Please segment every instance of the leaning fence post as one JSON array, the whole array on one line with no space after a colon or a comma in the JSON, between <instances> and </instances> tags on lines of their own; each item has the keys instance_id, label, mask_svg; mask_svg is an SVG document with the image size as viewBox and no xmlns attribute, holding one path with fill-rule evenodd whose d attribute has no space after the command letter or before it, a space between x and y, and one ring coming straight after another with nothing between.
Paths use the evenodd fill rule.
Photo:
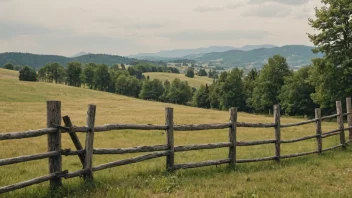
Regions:
<instances>
[{"instance_id":1,"label":"leaning fence post","mask_svg":"<svg viewBox=\"0 0 352 198\"><path fill-rule=\"evenodd\" d=\"M236 144L237 140L236 135L237 117L237 108L234 107L230 109L230 119L231 125L229 128L229 140L232 145L232 146L229 147L229 155L230 163L229 161L230 166L234 166L236 163Z\"/></svg>"},{"instance_id":2,"label":"leaning fence post","mask_svg":"<svg viewBox=\"0 0 352 198\"><path fill-rule=\"evenodd\" d=\"M347 97L346 99L346 103L347 113L352 113L352 108L351 97ZM349 114L347 115L348 127L352 127L352 114ZM352 128L350 128L349 131L349 139L351 142L352 138Z\"/></svg>"},{"instance_id":3,"label":"leaning fence post","mask_svg":"<svg viewBox=\"0 0 352 198\"><path fill-rule=\"evenodd\" d=\"M336 105L337 115L338 113L337 118L337 122L339 126L340 134L340 143L344 149L345 147L346 149L345 139L344 126L343 119L343 115L341 101L336 101Z\"/></svg>"},{"instance_id":4,"label":"leaning fence post","mask_svg":"<svg viewBox=\"0 0 352 198\"><path fill-rule=\"evenodd\" d=\"M319 154L322 153L322 137L321 120L321 110L320 108L316 108L315 111L315 118L317 119L316 123L316 127L317 143L317 150Z\"/></svg>"},{"instance_id":5,"label":"leaning fence post","mask_svg":"<svg viewBox=\"0 0 352 198\"><path fill-rule=\"evenodd\" d=\"M280 106L278 105L274 105L274 114L275 130L275 140L276 138L275 147L276 159L278 163L280 160L280 143L281 139L280 124Z\"/></svg>"},{"instance_id":6,"label":"leaning fence post","mask_svg":"<svg viewBox=\"0 0 352 198\"><path fill-rule=\"evenodd\" d=\"M167 107L165 109L165 113L166 119L165 124L167 127L166 133L167 137L167 142L169 153L166 158L166 165L167 171L173 171L174 169L174 143L173 124L173 108Z\"/></svg>"},{"instance_id":7,"label":"leaning fence post","mask_svg":"<svg viewBox=\"0 0 352 198\"><path fill-rule=\"evenodd\" d=\"M71 138L73 142L76 149L77 150L83 150L83 148L76 133L75 132L71 130L73 125L69 116L65 116L64 115L63 120L65 124L65 126L70 128L69 135ZM78 154L78 156L83 166L84 166L85 156L84 154Z\"/></svg>"},{"instance_id":8,"label":"leaning fence post","mask_svg":"<svg viewBox=\"0 0 352 198\"><path fill-rule=\"evenodd\" d=\"M94 105L90 105L88 106L87 119L87 128L85 149L85 157L84 168L86 171L84 178L86 180L93 180L92 161L93 153L94 133L95 116L96 112L96 106Z\"/></svg>"},{"instance_id":9,"label":"leaning fence post","mask_svg":"<svg viewBox=\"0 0 352 198\"><path fill-rule=\"evenodd\" d=\"M59 101L47 101L47 128L59 126L61 125L61 102ZM59 128L53 133L49 133L48 136L48 151L60 151L61 149L61 131ZM61 172L62 170L62 161L61 154L60 154L56 156L49 157L49 173ZM62 185L62 181L60 176L56 178L50 180L50 188L54 188L58 187Z\"/></svg>"}]
</instances>

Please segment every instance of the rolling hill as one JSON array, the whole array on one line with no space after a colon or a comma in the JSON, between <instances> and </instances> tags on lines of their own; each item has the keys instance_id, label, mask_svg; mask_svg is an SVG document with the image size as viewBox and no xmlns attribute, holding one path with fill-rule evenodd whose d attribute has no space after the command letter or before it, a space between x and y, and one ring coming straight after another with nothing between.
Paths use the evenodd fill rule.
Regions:
<instances>
[{"instance_id":1,"label":"rolling hill","mask_svg":"<svg viewBox=\"0 0 352 198\"><path fill-rule=\"evenodd\" d=\"M48 63L55 62L65 66L68 62L77 61L82 63L86 63L93 62L99 64L103 64L112 65L117 63L130 64L138 60L133 59L116 55L100 54L88 54L76 57L69 58L69 57L53 55L42 55L27 53L8 52L6 53L0 53L0 66L1 66L7 63L11 63L15 65L25 65L30 66L37 69L43 66Z\"/></svg>"},{"instance_id":2,"label":"rolling hill","mask_svg":"<svg viewBox=\"0 0 352 198\"><path fill-rule=\"evenodd\" d=\"M224 165L182 170L169 174L165 174L165 157L115 168L94 172L94 184L89 183L85 184L81 178L63 179L63 187L57 197L204 197L343 197L350 195L352 182L350 178L352 151L349 147L346 151L337 150L327 152L321 155L314 155L290 159L282 159L280 163L274 161L253 163L237 164L236 169L231 169ZM225 111L209 110L177 105L141 100L104 92L62 85L37 82L22 82L17 80L18 72L0 69L0 133L5 132L19 131L42 128L46 128L46 100L61 100L62 116L69 115L74 125L81 126L86 124L87 104L97 104L96 126L108 123L165 124L165 107L170 106L174 108L174 124L190 124L221 123L228 122L229 113ZM148 145L165 144L165 132L158 131L118 130L100 133L96 133L94 137L94 148L121 148ZM48 174L48 159L43 159L4 166L0 166L0 186L8 185ZM42 136L33 138L1 141L0 159L46 152L47 148L47 136ZM202 144L220 142L229 142L228 129L222 130L194 131L176 131L175 136L175 145ZM208 160L228 158L228 148L215 149L186 152L179 152L175 154L175 163L198 162ZM254 141L274 138L274 128L259 129L255 128L237 128L237 141ZM237 158L242 159L270 156L274 155L274 145L259 145L252 147L239 147L237 151ZM47 182L4 194L4 197L50 197ZM307 125L281 129L282 139L292 139L315 134L315 123ZM297 143L281 145L283 154L316 150L316 139ZM142 154L124 154L122 155L94 155L93 162L94 166L105 163L137 156ZM238 122L273 122L273 118L269 116L255 115L244 113L238 113ZM75 156L62 156L63 170L73 171L82 169L79 159ZM72 141L66 132L62 137L62 149L74 148ZM324 149L339 142L339 136L324 139ZM337 128L336 122L323 122L323 131ZM282 117L282 123L290 123L303 120L298 118ZM78 133L79 138L84 145L85 133Z\"/></svg>"},{"instance_id":3,"label":"rolling hill","mask_svg":"<svg viewBox=\"0 0 352 198\"><path fill-rule=\"evenodd\" d=\"M311 64L311 58L322 57L322 54L314 54L312 51L312 47L299 45L288 45L282 47L266 48L256 49L248 51L236 50L232 50L224 52L216 52L198 55L192 55L184 57L186 59L191 59L195 60L200 64L210 63L217 64L231 68L233 67L256 68L261 68L267 61L271 57L277 54L286 57L289 66L293 68Z\"/></svg>"},{"instance_id":4,"label":"rolling hill","mask_svg":"<svg viewBox=\"0 0 352 198\"><path fill-rule=\"evenodd\" d=\"M241 67L246 69L251 68L260 68L268 61L266 60L274 55L279 54L287 58L288 64L293 68L297 68L301 66L311 64L311 58L322 57L322 54L315 54L311 51L313 47L298 45L289 45L281 47L274 47L267 44L266 48L252 49L264 46L244 46L242 50L237 49L227 50L231 47L210 47L187 51L188 50L178 52L176 49L175 54L180 54L214 51L221 51L219 52L203 53L193 54L178 58L162 57L150 57L146 56L143 58L153 62L160 61L168 62L171 61L187 59L196 61L197 64L204 64L217 65L228 68ZM10 62L16 65L27 65L35 68L39 68L50 62L57 62L65 66L68 62L75 61L86 63L93 62L99 64L103 64L112 65L117 63L130 64L138 60L134 58L130 58L116 55L100 54L87 54L80 56L71 58L62 56L50 55L41 55L26 53L19 53L10 52L6 53L0 53L0 66ZM175 51L169 51L164 54L173 53Z\"/></svg>"}]
</instances>

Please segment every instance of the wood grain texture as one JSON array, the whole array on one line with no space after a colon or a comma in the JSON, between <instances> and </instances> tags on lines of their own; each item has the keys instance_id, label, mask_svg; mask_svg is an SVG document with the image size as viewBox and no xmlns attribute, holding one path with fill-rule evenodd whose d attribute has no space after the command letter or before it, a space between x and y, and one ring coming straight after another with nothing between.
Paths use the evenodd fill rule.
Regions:
<instances>
[{"instance_id":1,"label":"wood grain texture","mask_svg":"<svg viewBox=\"0 0 352 198\"><path fill-rule=\"evenodd\" d=\"M344 149L346 148L345 134L344 125L342 108L341 101L336 101L336 110L338 115L337 118L337 122L339 126L340 134L340 144L342 144Z\"/></svg>"},{"instance_id":2,"label":"wood grain texture","mask_svg":"<svg viewBox=\"0 0 352 198\"><path fill-rule=\"evenodd\" d=\"M94 134L94 126L95 122L96 106L94 105L90 105L88 106L87 117L87 123L88 129L86 135L85 154L84 169L88 170L84 176L85 181L86 180L93 180L92 162L93 154Z\"/></svg>"},{"instance_id":3,"label":"wood grain texture","mask_svg":"<svg viewBox=\"0 0 352 198\"><path fill-rule=\"evenodd\" d=\"M73 142L76 149L77 150L83 150L82 144L81 143L77 135L74 131L71 130L73 126L73 125L69 116L64 116L63 119L64 122L66 127L70 128L70 131L68 133L70 137ZM81 162L82 166L84 166L85 156L83 153L82 154L78 154L78 156Z\"/></svg>"},{"instance_id":4,"label":"wood grain texture","mask_svg":"<svg viewBox=\"0 0 352 198\"><path fill-rule=\"evenodd\" d=\"M173 108L168 107L166 108L165 109L165 125L167 126L166 135L166 140L168 147L169 152L166 158L166 170L169 171L173 171L174 169L174 134L173 115Z\"/></svg>"},{"instance_id":5,"label":"wood grain texture","mask_svg":"<svg viewBox=\"0 0 352 198\"><path fill-rule=\"evenodd\" d=\"M59 101L47 101L47 126L48 128L53 127L56 125L60 126L61 124L61 102ZM61 151L61 130L56 128L56 132L50 133L48 135L48 152L56 151L59 152ZM49 173L61 172L62 170L62 159L61 155L55 155L57 156L53 156L49 157ZM62 185L62 182L60 177L55 177L50 180L50 188L56 188Z\"/></svg>"}]
</instances>

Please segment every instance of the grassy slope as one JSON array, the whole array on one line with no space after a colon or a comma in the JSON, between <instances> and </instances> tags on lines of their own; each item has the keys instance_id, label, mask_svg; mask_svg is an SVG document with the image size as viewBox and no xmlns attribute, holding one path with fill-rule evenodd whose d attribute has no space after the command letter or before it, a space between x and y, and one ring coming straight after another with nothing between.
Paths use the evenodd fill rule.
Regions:
<instances>
[{"instance_id":1,"label":"grassy slope","mask_svg":"<svg viewBox=\"0 0 352 198\"><path fill-rule=\"evenodd\" d=\"M352 182L350 178L352 167L351 161L352 155L351 148L346 151L337 150L318 155L283 160L278 164L274 162L263 162L248 164L238 164L236 170L229 170L226 165L185 170L181 170L169 175L165 173L165 157L136 164L113 168L95 173L95 187L84 185L80 178L63 180L64 187L61 196L74 197L165 197L169 196L176 197L293 197L343 197L350 196L352 192L351 188ZM145 123L162 124L164 120L164 107L169 106L174 107L174 113L175 124L206 123L224 122L228 120L228 112L201 109L155 102L150 102L107 93L59 85L39 83L19 82L16 73L0 69L0 132L7 132L41 128L45 128L46 116L46 100L62 100L62 115L69 115L75 125L84 125L87 105L93 103L97 105L96 124L115 123ZM94 144L96 148L130 147L140 145L165 144L165 134L160 131L142 131L124 130L96 134ZM0 167L0 186L7 185L47 174L48 170L47 160L38 160L30 162ZM47 146L46 136L28 139L5 141L0 141L0 158L4 158L41 152L46 152ZM223 142L228 140L228 130L211 130L196 132L176 132L175 137L175 145L183 145L200 143ZM227 157L228 149L206 150L176 153L176 163L200 161L214 159L222 159ZM248 140L274 139L274 129L248 129L238 128L238 141ZM259 146L238 148L238 158L248 158L274 155L274 145L263 145ZM3 197L47 197L48 182L41 184L37 185L3 195ZM295 127L282 129L282 139L288 139L313 134L316 127L312 124L301 127ZM314 150L316 146L315 139L292 144L282 145L283 154ZM94 156L93 164L96 165L141 154L118 155ZM78 158L73 156L67 157L63 156L63 170L75 171L81 168ZM242 122L272 122L274 118L240 113L238 119ZM67 134L63 134L62 148L74 148ZM338 137L332 137L323 141L325 148L338 143ZM323 123L323 131L337 128L336 123ZM281 123L294 122L300 120L292 118L283 118ZM82 143L84 143L84 134L79 134Z\"/></svg>"},{"instance_id":2,"label":"grassy slope","mask_svg":"<svg viewBox=\"0 0 352 198\"><path fill-rule=\"evenodd\" d=\"M190 86L192 87L196 87L197 88L201 86L199 85L212 84L213 80L213 79L206 77L202 77L195 75L194 78L189 78L182 74L166 73L158 72L148 72L143 74L146 76L148 76L149 75L151 79L158 79L162 81L164 81L168 80L171 82L173 79L178 78L183 81L187 81Z\"/></svg>"}]
</instances>

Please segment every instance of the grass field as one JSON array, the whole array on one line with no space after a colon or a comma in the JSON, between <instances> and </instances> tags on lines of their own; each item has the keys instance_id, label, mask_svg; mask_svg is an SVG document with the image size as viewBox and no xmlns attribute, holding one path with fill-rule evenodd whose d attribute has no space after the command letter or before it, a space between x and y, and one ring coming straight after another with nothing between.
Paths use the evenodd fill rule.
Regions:
<instances>
[{"instance_id":1,"label":"grass field","mask_svg":"<svg viewBox=\"0 0 352 198\"><path fill-rule=\"evenodd\" d=\"M158 72L148 72L146 73L142 73L146 76L150 76L151 79L158 79L162 81L164 81L168 80L171 82L173 79L178 78L183 81L187 81L190 86L193 87L197 88L201 86L199 85L203 85L208 84L208 85L212 84L213 80L213 79L210 78L205 76L199 76L195 75L194 78L190 78L185 76L185 74L166 73Z\"/></svg>"},{"instance_id":2,"label":"grass field","mask_svg":"<svg viewBox=\"0 0 352 198\"><path fill-rule=\"evenodd\" d=\"M220 197L352 197L352 161L351 147L344 151L340 149L322 154L283 160L279 164L273 161L243 164L238 164L235 169L230 169L225 165L193 169L181 170L171 174L165 173L165 158L160 158L140 163L108 169L94 173L95 183L91 184L86 184L79 178L63 180L64 187L57 197ZM174 124L189 124L227 122L229 118L229 113L224 111L208 110L170 104L146 101L108 93L62 85L48 84L36 82L18 82L17 73L0 69L0 132L21 131L31 129L46 128L46 100L60 100L62 104L62 115L69 115L75 125L85 125L87 105L92 103L97 105L96 125L111 123L164 124L164 107L169 106L174 108ZM94 148L119 148L146 145L165 144L166 138L164 133L160 131L145 131L123 130L95 134ZM0 167L0 186L7 185L48 174L48 164L46 159ZM47 151L47 138L44 136L36 138L4 141L0 141L0 159ZM209 131L175 132L175 145L185 145L190 144L224 142L228 141L228 130L210 130ZM175 163L191 162L207 160L223 159L227 157L228 149L218 149L175 153ZM244 147L238 147L238 158L244 159L248 158L270 156L274 156L274 145L260 145L262 146ZM239 141L274 139L274 129L249 129L239 128L237 132ZM0 197L48 197L48 182L1 195ZM302 127L295 127L282 129L282 139L291 139L315 134L315 124L310 124ZM315 139L297 143L282 145L282 154L316 150ZM274 122L272 117L239 113L238 122ZM92 165L96 165L141 154L94 156ZM63 157L63 169L71 171L81 169L80 162L76 156ZM323 147L326 148L339 143L338 135L323 140ZM63 134L62 141L62 148L74 148L68 134ZM337 124L323 122L323 131L337 129ZM295 122L302 119L283 117L281 123ZM79 134L80 140L84 144L84 134Z\"/></svg>"}]
</instances>

